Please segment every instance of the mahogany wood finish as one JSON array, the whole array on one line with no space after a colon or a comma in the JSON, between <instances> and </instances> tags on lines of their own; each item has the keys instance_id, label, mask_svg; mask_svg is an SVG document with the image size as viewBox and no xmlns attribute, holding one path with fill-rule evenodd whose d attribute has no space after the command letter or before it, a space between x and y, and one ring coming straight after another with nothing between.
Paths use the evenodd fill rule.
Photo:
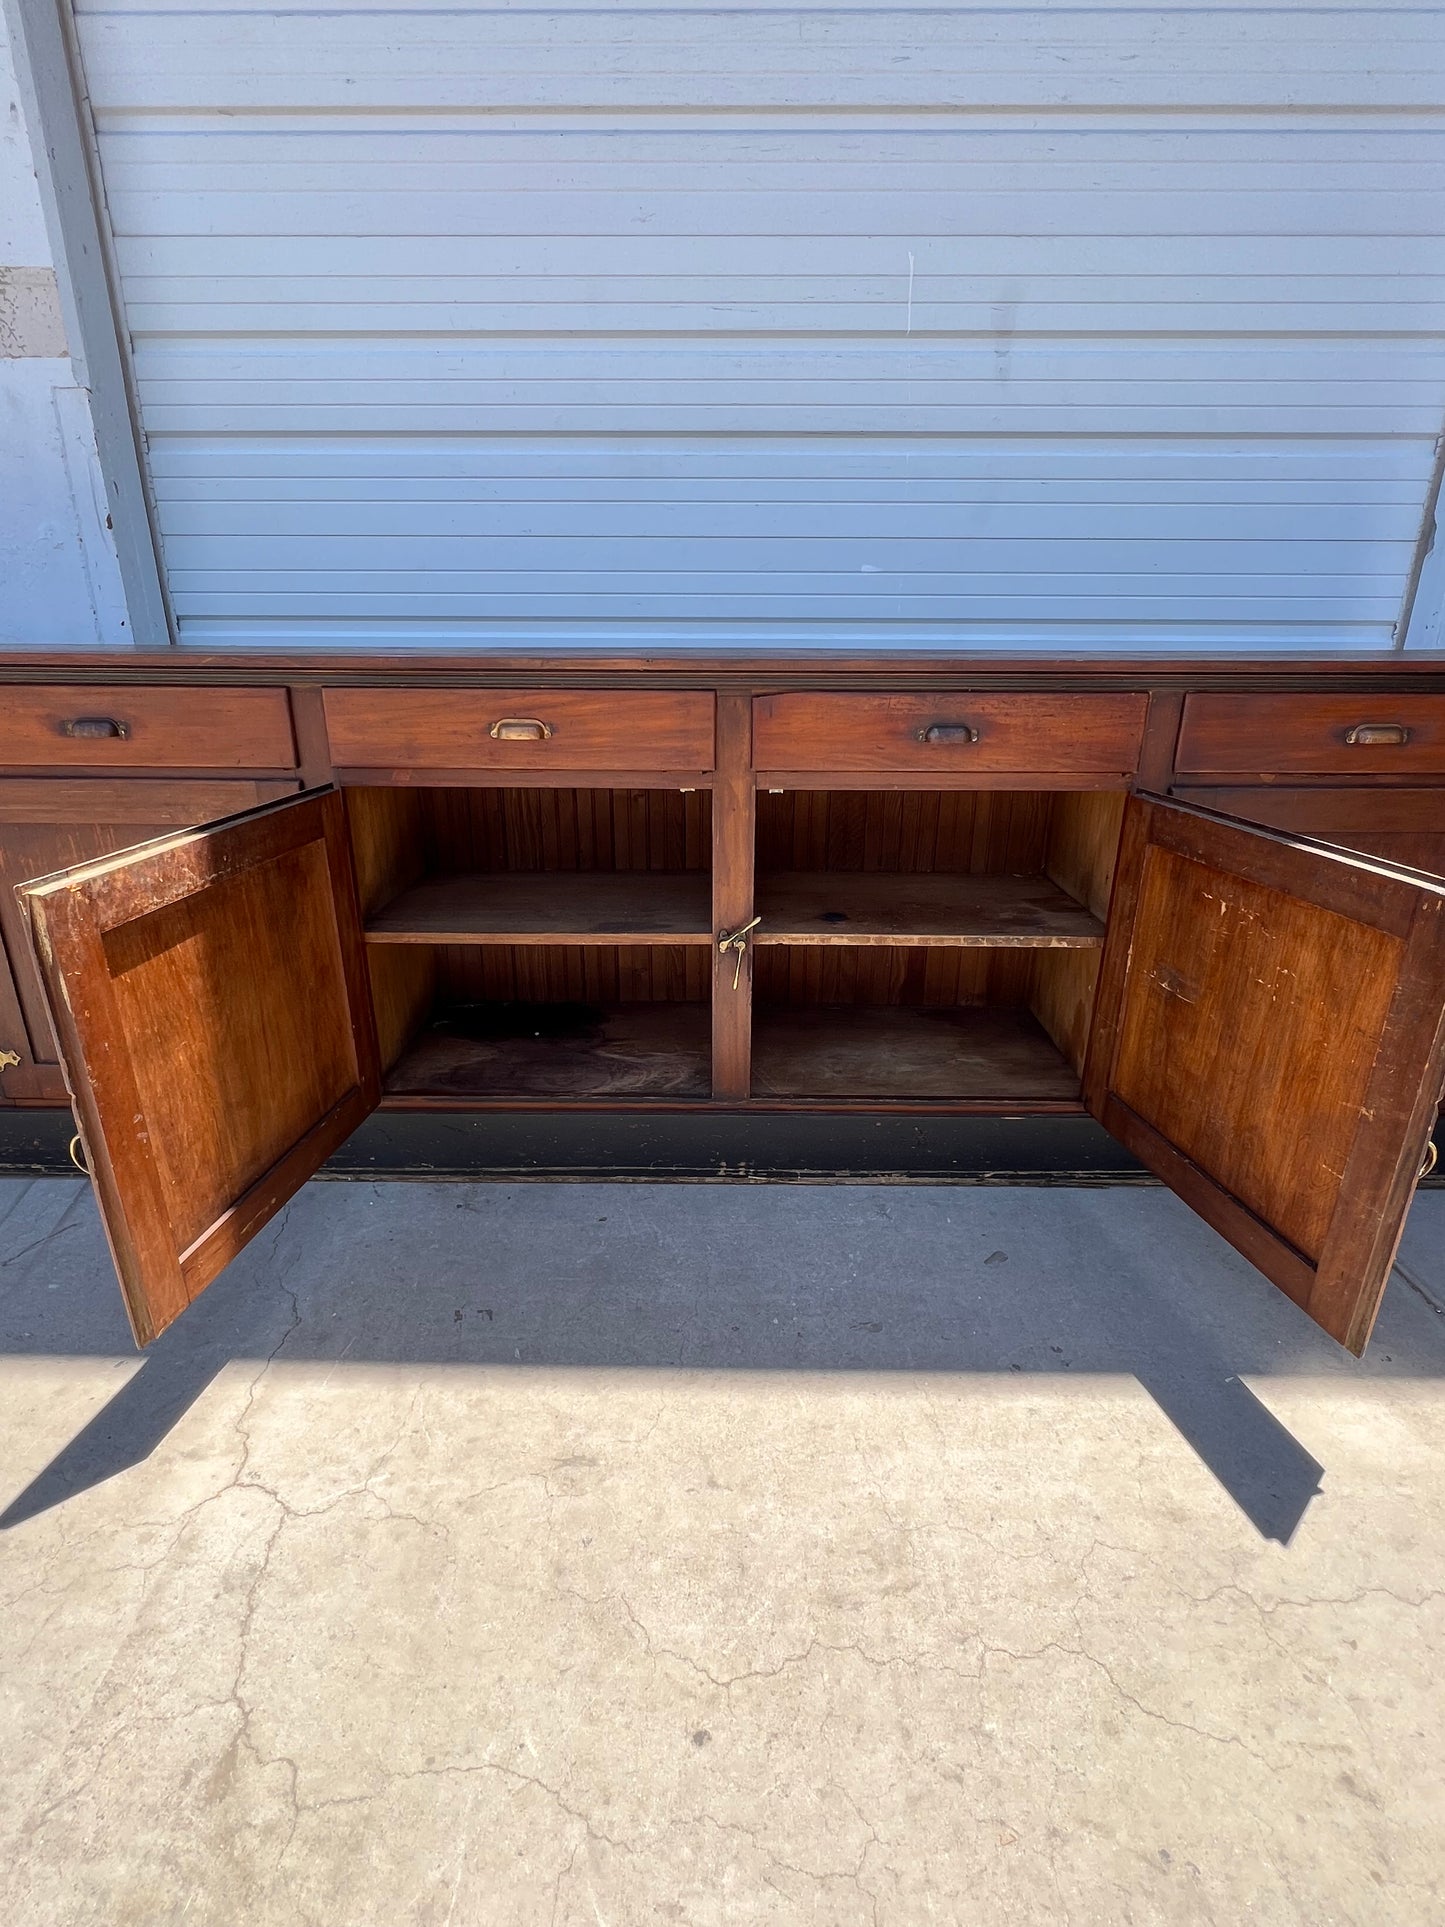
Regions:
<instances>
[{"instance_id":1,"label":"mahogany wood finish","mask_svg":"<svg viewBox=\"0 0 1445 1927\"><path fill-rule=\"evenodd\" d=\"M159 1330L377 1097L403 1107L888 1108L1079 1113L1084 1087L1097 1115L1344 1343L1362 1346L1441 1085L1440 883L1279 834L1291 830L1445 873L1445 665L912 659L248 657L173 654L26 658L0 668L22 726L0 748L0 885L78 862L80 870L40 894L85 989L79 1014L64 1011L55 949L42 987L10 889L0 887L0 1054L7 1100L55 1101L60 1064L43 1060L53 1005L138 1335ZM233 813L298 781L349 785L294 842ZM1127 790L1179 788L1276 832L1220 823L1180 804L1131 805L1119 880L1111 896ZM232 818L117 863L94 861L163 829Z\"/></svg>"},{"instance_id":2,"label":"mahogany wood finish","mask_svg":"<svg viewBox=\"0 0 1445 1927\"><path fill-rule=\"evenodd\" d=\"M1043 869L1056 884L1086 905L1102 925L1107 922L1125 798L1120 792L1093 792L1054 797ZM1035 954L1028 1000L1030 1007L1076 1073L1081 1076L1092 1017L1100 959L1097 951Z\"/></svg>"},{"instance_id":3,"label":"mahogany wood finish","mask_svg":"<svg viewBox=\"0 0 1445 1927\"><path fill-rule=\"evenodd\" d=\"M865 871L963 875L1030 874L1043 869L1055 798L1027 787L992 792L941 788L935 780L929 789L907 793L885 788L839 790L816 785L775 795L764 790L757 798L757 863L759 871Z\"/></svg>"},{"instance_id":4,"label":"mahogany wood finish","mask_svg":"<svg viewBox=\"0 0 1445 1927\"><path fill-rule=\"evenodd\" d=\"M754 1089L758 1095L822 1098L876 1098L991 1099L1003 1105L1021 1102L1078 1098L1078 1080L1028 1011L995 1007L920 1009L821 1005L801 1009L760 1004L755 1021Z\"/></svg>"},{"instance_id":5,"label":"mahogany wood finish","mask_svg":"<svg viewBox=\"0 0 1445 1927\"><path fill-rule=\"evenodd\" d=\"M976 773L1029 772L1031 776L1127 778L1137 768L1148 702L1142 694L1063 694L1007 695L962 691L923 695L785 693L759 697L754 706L755 760L761 772L898 771L965 779Z\"/></svg>"},{"instance_id":6,"label":"mahogany wood finish","mask_svg":"<svg viewBox=\"0 0 1445 1927\"><path fill-rule=\"evenodd\" d=\"M513 787L510 777L505 786L420 790L426 868L435 875L462 872L708 872L711 859L711 797L709 792L618 785L606 788Z\"/></svg>"},{"instance_id":7,"label":"mahogany wood finish","mask_svg":"<svg viewBox=\"0 0 1445 1927\"><path fill-rule=\"evenodd\" d=\"M942 1010L968 1005L1026 1006L1030 1002L1037 952L1027 947L988 945L759 945L755 947L754 992L757 1004L785 1005L799 1010L824 1005L904 1006ZM1089 953L1096 966L1099 953Z\"/></svg>"},{"instance_id":8,"label":"mahogany wood finish","mask_svg":"<svg viewBox=\"0 0 1445 1927\"><path fill-rule=\"evenodd\" d=\"M371 916L420 879L426 866L426 817L422 795L414 791L382 787L344 791L354 872L363 917ZM436 994L437 956L432 950L366 947L381 1066L384 1072L394 1064L429 1011Z\"/></svg>"},{"instance_id":9,"label":"mahogany wood finish","mask_svg":"<svg viewBox=\"0 0 1445 1927\"><path fill-rule=\"evenodd\" d=\"M0 938L11 969L0 969L0 1051L13 1052L21 1061L0 1071L0 1093L11 1100L65 1104L67 1095L47 1005L16 890L21 884L127 849L166 832L225 817L295 791L295 781L202 781L95 778L28 778L0 780Z\"/></svg>"},{"instance_id":10,"label":"mahogany wood finish","mask_svg":"<svg viewBox=\"0 0 1445 1927\"><path fill-rule=\"evenodd\" d=\"M750 1090L752 1041L753 946L746 928L754 916L753 902L756 831L756 803L752 772L752 706L744 696L719 696L717 714L717 772L713 800L713 865L712 1094L719 1100L747 1098ZM723 948L725 938L738 938L730 948Z\"/></svg>"},{"instance_id":11,"label":"mahogany wood finish","mask_svg":"<svg viewBox=\"0 0 1445 1927\"><path fill-rule=\"evenodd\" d=\"M1134 798L1128 808L1084 1090L1090 1111L1332 1335L1356 1354L1363 1350L1386 1281L1445 1077L1445 885L1158 799Z\"/></svg>"},{"instance_id":12,"label":"mahogany wood finish","mask_svg":"<svg viewBox=\"0 0 1445 1927\"><path fill-rule=\"evenodd\" d=\"M379 1074L361 928L341 796L328 792L269 805L210 829L168 838L23 889L51 1007L73 1084L76 1113L133 1328L146 1343L180 1313L375 1106Z\"/></svg>"},{"instance_id":13,"label":"mahogany wood finish","mask_svg":"<svg viewBox=\"0 0 1445 1927\"><path fill-rule=\"evenodd\" d=\"M904 947L1100 948L1105 926L1075 899L1043 876L966 877L880 873L783 872L760 876L755 905L762 919L753 939L758 945L888 945Z\"/></svg>"},{"instance_id":14,"label":"mahogany wood finish","mask_svg":"<svg viewBox=\"0 0 1445 1927\"><path fill-rule=\"evenodd\" d=\"M344 688L325 691L324 706L332 760L338 769L549 773L600 770L703 772L712 769L714 759L713 700L711 693L641 689L374 690ZM508 727L536 724L536 736L506 735Z\"/></svg>"},{"instance_id":15,"label":"mahogany wood finish","mask_svg":"<svg viewBox=\"0 0 1445 1927\"><path fill-rule=\"evenodd\" d=\"M808 789L758 797L758 862L761 876L792 870L838 872L840 887L853 873L960 878L1029 877L1051 868L1050 852L1075 819L1092 811L1116 839L1122 794L934 788L928 791ZM1050 994L1060 979L1054 971L1041 974L1017 948L875 946L852 949L763 945L757 950L757 998L799 1008L823 1002L908 1005L943 1008L984 1002L1033 1006L1053 1035ZM1053 880L1083 902L1091 889L1097 917L1107 910L1107 872L1102 890L1092 889L1081 850L1074 880L1056 874ZM1083 958L1068 1002L1082 1004L1085 1024L1098 962L1095 950ZM1072 1048L1059 1039L1076 1069L1083 1059L1081 1037Z\"/></svg>"},{"instance_id":16,"label":"mahogany wood finish","mask_svg":"<svg viewBox=\"0 0 1445 1927\"><path fill-rule=\"evenodd\" d=\"M504 1002L446 1012L416 1040L388 1077L387 1090L397 1095L419 1092L465 1098L584 1100L669 1097L706 1099L711 1087L708 1011L704 1003L656 1002L633 1004L547 1001L542 1003Z\"/></svg>"},{"instance_id":17,"label":"mahogany wood finish","mask_svg":"<svg viewBox=\"0 0 1445 1927\"><path fill-rule=\"evenodd\" d=\"M526 943L440 946L434 951L436 1004L507 1002L604 1004L685 1001L707 1006L712 979L711 944L688 945L654 941L629 945L593 941L583 944ZM378 954L418 954L413 947L367 946Z\"/></svg>"},{"instance_id":18,"label":"mahogany wood finish","mask_svg":"<svg viewBox=\"0 0 1445 1927\"><path fill-rule=\"evenodd\" d=\"M166 769L225 770L294 768L297 760L286 690L207 687L206 691L162 686L124 687L62 684L10 688L5 691L0 764L15 768Z\"/></svg>"},{"instance_id":19,"label":"mahogany wood finish","mask_svg":"<svg viewBox=\"0 0 1445 1927\"><path fill-rule=\"evenodd\" d=\"M308 686L294 687L290 693L293 726L301 775L306 787L324 787L331 781L331 758L327 734L323 693L319 688Z\"/></svg>"},{"instance_id":20,"label":"mahogany wood finish","mask_svg":"<svg viewBox=\"0 0 1445 1927\"><path fill-rule=\"evenodd\" d=\"M702 872L518 873L514 874L467 874L429 879L400 894L366 926L369 944L577 944L589 941L643 945L654 942L712 944L710 887Z\"/></svg>"},{"instance_id":21,"label":"mahogany wood finish","mask_svg":"<svg viewBox=\"0 0 1445 1927\"><path fill-rule=\"evenodd\" d=\"M1280 694L1191 694L1186 700L1174 768L1181 774L1210 773L1252 775L1311 773L1336 776L1445 774L1445 695L1395 695L1360 697L1326 693Z\"/></svg>"},{"instance_id":22,"label":"mahogany wood finish","mask_svg":"<svg viewBox=\"0 0 1445 1927\"><path fill-rule=\"evenodd\" d=\"M1235 788L1176 786L1172 793L1181 800L1246 820L1301 833L1398 864L1445 876L1445 787L1430 789L1322 786L1291 787L1269 784Z\"/></svg>"},{"instance_id":23,"label":"mahogany wood finish","mask_svg":"<svg viewBox=\"0 0 1445 1927\"><path fill-rule=\"evenodd\" d=\"M1184 693L1176 689L1156 689L1150 693L1143 740L1136 772L1137 785L1147 790L1166 790L1171 779L1184 702Z\"/></svg>"}]
</instances>

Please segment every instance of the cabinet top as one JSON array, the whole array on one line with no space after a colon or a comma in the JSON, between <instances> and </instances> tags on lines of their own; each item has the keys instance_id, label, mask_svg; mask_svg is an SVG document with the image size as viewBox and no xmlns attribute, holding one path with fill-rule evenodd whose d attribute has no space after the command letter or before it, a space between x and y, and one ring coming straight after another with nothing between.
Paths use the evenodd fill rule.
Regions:
<instances>
[{"instance_id":1,"label":"cabinet top","mask_svg":"<svg viewBox=\"0 0 1445 1927\"><path fill-rule=\"evenodd\" d=\"M899 689L957 686L961 681L974 688L1347 689L1402 685L1427 690L1445 688L1445 650L1360 656L1171 655L901 654L843 650L779 656L763 652L599 653L414 652L357 648L255 651L12 648L0 651L0 683L116 681L171 682L184 685L273 683L468 686L500 685L523 678L582 687L623 684L768 690L784 688Z\"/></svg>"}]
</instances>

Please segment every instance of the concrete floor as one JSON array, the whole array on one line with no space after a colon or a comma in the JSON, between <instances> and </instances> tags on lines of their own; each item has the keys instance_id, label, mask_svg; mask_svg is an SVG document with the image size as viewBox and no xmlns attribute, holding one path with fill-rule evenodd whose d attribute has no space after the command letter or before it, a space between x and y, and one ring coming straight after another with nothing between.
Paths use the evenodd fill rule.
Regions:
<instances>
[{"instance_id":1,"label":"concrete floor","mask_svg":"<svg viewBox=\"0 0 1445 1927\"><path fill-rule=\"evenodd\" d=\"M1162 1190L313 1185L143 1361L132 1352L88 1191L69 1181L0 1184L0 1597L5 1601L0 1726L0 1921L7 1927L239 1927L689 1923L1221 1923L1438 1927L1445 1909L1445 1192L1420 1199L1368 1361L1350 1361Z\"/></svg>"}]
</instances>

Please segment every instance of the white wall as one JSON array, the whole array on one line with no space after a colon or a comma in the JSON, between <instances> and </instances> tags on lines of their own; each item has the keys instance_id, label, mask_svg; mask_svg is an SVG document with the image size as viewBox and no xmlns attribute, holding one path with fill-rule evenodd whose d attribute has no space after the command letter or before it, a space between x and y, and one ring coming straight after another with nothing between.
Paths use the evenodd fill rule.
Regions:
<instances>
[{"instance_id":1,"label":"white wall","mask_svg":"<svg viewBox=\"0 0 1445 1927\"><path fill-rule=\"evenodd\" d=\"M171 595L181 640L199 646L721 648L1369 655L1395 648L1445 412L1445 44L1437 10L1402 0L1169 0L1007 0L931 10L912 1L574 0L558 11L524 0L310 0L300 9L223 0L74 0Z\"/></svg>"},{"instance_id":2,"label":"white wall","mask_svg":"<svg viewBox=\"0 0 1445 1927\"><path fill-rule=\"evenodd\" d=\"M108 529L88 393L77 384L70 360L29 140L23 120L8 39L0 19L0 400L0 646L129 646L131 640L112 539Z\"/></svg>"},{"instance_id":3,"label":"white wall","mask_svg":"<svg viewBox=\"0 0 1445 1927\"><path fill-rule=\"evenodd\" d=\"M578 34L528 53L527 116L499 132L472 98L486 60L437 61L419 0L315 0L308 15L248 14L221 0L78 0L78 25L98 121L156 493L183 639L210 646L280 643L824 646L1368 653L1400 646L1397 619L1429 485L1445 392L1445 278L1438 261L1441 65L1431 36L1414 52L1378 13L1421 31L1411 7L1386 0L1288 21L1290 0L1165 10L1179 32L1225 35L1215 66L1179 55L1129 7L1025 1L1044 90L1021 122L1016 75L996 127L983 98L957 140L1043 141L1048 151L992 169L973 156L965 274L948 277L900 215L886 273L853 256L810 279L801 249L874 233L874 115L807 160L792 200L776 167L777 118L726 148L724 116L677 122L623 111L652 67L571 62ZM131 643L88 396L71 359L9 50L0 28L0 647ZM139 630L163 642L165 618L136 585L155 566L103 288L86 325L111 490ZM1039 273L1033 309L989 268L982 224L1037 251L1080 241L1040 227L1039 182L1052 166L1076 200L1118 188L1072 282ZM811 223L765 274L711 204L728 183L787 222L800 195ZM1124 151L1077 165L1113 126L1111 39L1147 26ZM1426 563L1406 647L1441 648L1445 540ZM616 122L533 111L560 61L565 95L623 89ZM1172 183L1161 234L1116 263L1117 211L1156 199ZM408 129L393 112L456 71L466 112ZM727 38L695 51L694 83L721 86L742 54ZM982 578L934 610L912 577L971 568ZM693 228L658 236L646 196L663 188ZM932 47L897 72L936 92L948 49ZM511 16L495 3L447 17L464 40ZM813 588L807 622L774 560L784 551ZM1064 26L1085 58L1067 88L1054 72ZM797 62L756 48L754 93ZM498 172L525 147L526 207ZM359 77L384 120L351 126ZM277 55L278 35L316 39L315 59ZM712 277L671 272L694 241ZM1249 107L1237 126L1219 109L1218 86ZM827 404L824 436L802 405L816 388ZM1211 203L1186 235L1173 204ZM327 115L299 133L295 109L321 102ZM661 280L636 266L650 248L670 270ZM1260 44L1234 49L1237 10ZM851 456L831 429L868 431Z\"/></svg>"}]
</instances>

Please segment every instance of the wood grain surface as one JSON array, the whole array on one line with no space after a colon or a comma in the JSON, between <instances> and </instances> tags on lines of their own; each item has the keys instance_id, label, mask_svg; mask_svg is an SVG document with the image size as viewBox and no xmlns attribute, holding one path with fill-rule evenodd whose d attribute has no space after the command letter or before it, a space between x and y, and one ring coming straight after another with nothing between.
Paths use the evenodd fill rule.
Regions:
<instances>
[{"instance_id":1,"label":"wood grain surface","mask_svg":"<svg viewBox=\"0 0 1445 1927\"><path fill-rule=\"evenodd\" d=\"M182 687L55 684L6 688L3 698L4 727L0 763L18 767L121 769L267 770L295 767L296 754L286 690L208 687L202 691ZM97 736L88 730L107 721L125 733Z\"/></svg>"},{"instance_id":2,"label":"wood grain surface","mask_svg":"<svg viewBox=\"0 0 1445 1927\"><path fill-rule=\"evenodd\" d=\"M578 943L593 941L642 945L654 940L711 945L711 891L704 872L612 872L472 873L429 878L397 894L366 926L369 944Z\"/></svg>"},{"instance_id":3,"label":"wood grain surface","mask_svg":"<svg viewBox=\"0 0 1445 1927\"><path fill-rule=\"evenodd\" d=\"M1341 775L1445 773L1445 694L1349 695L1318 691L1285 695L1264 692L1191 694L1186 698L1174 765L1177 771L1252 774L1315 773ZM1361 727L1399 728L1408 740L1396 743L1349 742L1350 733Z\"/></svg>"},{"instance_id":4,"label":"wood grain surface","mask_svg":"<svg viewBox=\"0 0 1445 1927\"><path fill-rule=\"evenodd\" d=\"M13 997L6 998L0 982L0 1049L13 1049L23 1061L0 1072L0 1089L6 1097L66 1103L67 1096L46 999L31 946L25 915L15 894L18 885L143 844L175 828L207 823L296 791L295 779L193 781L104 777L29 778L0 781L0 937L9 960Z\"/></svg>"},{"instance_id":5,"label":"wood grain surface","mask_svg":"<svg viewBox=\"0 0 1445 1927\"><path fill-rule=\"evenodd\" d=\"M1445 886L1157 799L1132 799L1128 811L1084 1090L1092 1112L1345 1346L1362 1350L1385 1283L1445 1076Z\"/></svg>"},{"instance_id":6,"label":"wood grain surface","mask_svg":"<svg viewBox=\"0 0 1445 1927\"><path fill-rule=\"evenodd\" d=\"M327 689L324 700L331 755L335 767L559 771L598 770L707 771L714 764L713 695L702 691L551 689L532 688L485 690L407 690ZM505 719L534 720L549 732L541 741L497 740L490 731Z\"/></svg>"},{"instance_id":7,"label":"wood grain surface","mask_svg":"<svg viewBox=\"0 0 1445 1927\"><path fill-rule=\"evenodd\" d=\"M462 1097L585 1099L667 1097L707 1098L711 1089L708 1007L704 1002L618 1004L498 1002L445 1009L420 1033L386 1079L387 1094L423 1092Z\"/></svg>"},{"instance_id":8,"label":"wood grain surface","mask_svg":"<svg viewBox=\"0 0 1445 1927\"><path fill-rule=\"evenodd\" d=\"M994 1099L1001 1103L1078 1097L1079 1079L1029 1011L985 1006L931 1010L847 1006L779 1007L760 1003L754 1017L753 1094L757 1096Z\"/></svg>"},{"instance_id":9,"label":"wood grain surface","mask_svg":"<svg viewBox=\"0 0 1445 1927\"><path fill-rule=\"evenodd\" d=\"M373 1107L379 1095L379 1075L362 936L340 794L332 790L265 807L206 830L174 836L28 887L24 893L87 1156L137 1338L145 1343L182 1311Z\"/></svg>"},{"instance_id":10,"label":"wood grain surface","mask_svg":"<svg viewBox=\"0 0 1445 1927\"><path fill-rule=\"evenodd\" d=\"M1105 927L1090 911L1045 876L987 876L913 875L873 872L783 872L760 876L754 903L763 920L753 939L760 945L782 944L1101 948Z\"/></svg>"},{"instance_id":11,"label":"wood grain surface","mask_svg":"<svg viewBox=\"0 0 1445 1927\"><path fill-rule=\"evenodd\" d=\"M1246 820L1319 838L1336 845L1439 876L1445 876L1445 787L1395 788L1332 785L1288 786L1271 783L1237 787L1176 787L1173 793L1178 799Z\"/></svg>"},{"instance_id":12,"label":"wood grain surface","mask_svg":"<svg viewBox=\"0 0 1445 1927\"><path fill-rule=\"evenodd\" d=\"M1137 766L1148 702L1142 693L1021 695L960 691L951 693L879 695L823 692L791 692L759 697L754 704L755 762L760 771L858 770L932 772L965 779L973 771L1130 775ZM952 733L954 740L927 741L930 730ZM961 731L972 731L976 740L958 740Z\"/></svg>"}]
</instances>

